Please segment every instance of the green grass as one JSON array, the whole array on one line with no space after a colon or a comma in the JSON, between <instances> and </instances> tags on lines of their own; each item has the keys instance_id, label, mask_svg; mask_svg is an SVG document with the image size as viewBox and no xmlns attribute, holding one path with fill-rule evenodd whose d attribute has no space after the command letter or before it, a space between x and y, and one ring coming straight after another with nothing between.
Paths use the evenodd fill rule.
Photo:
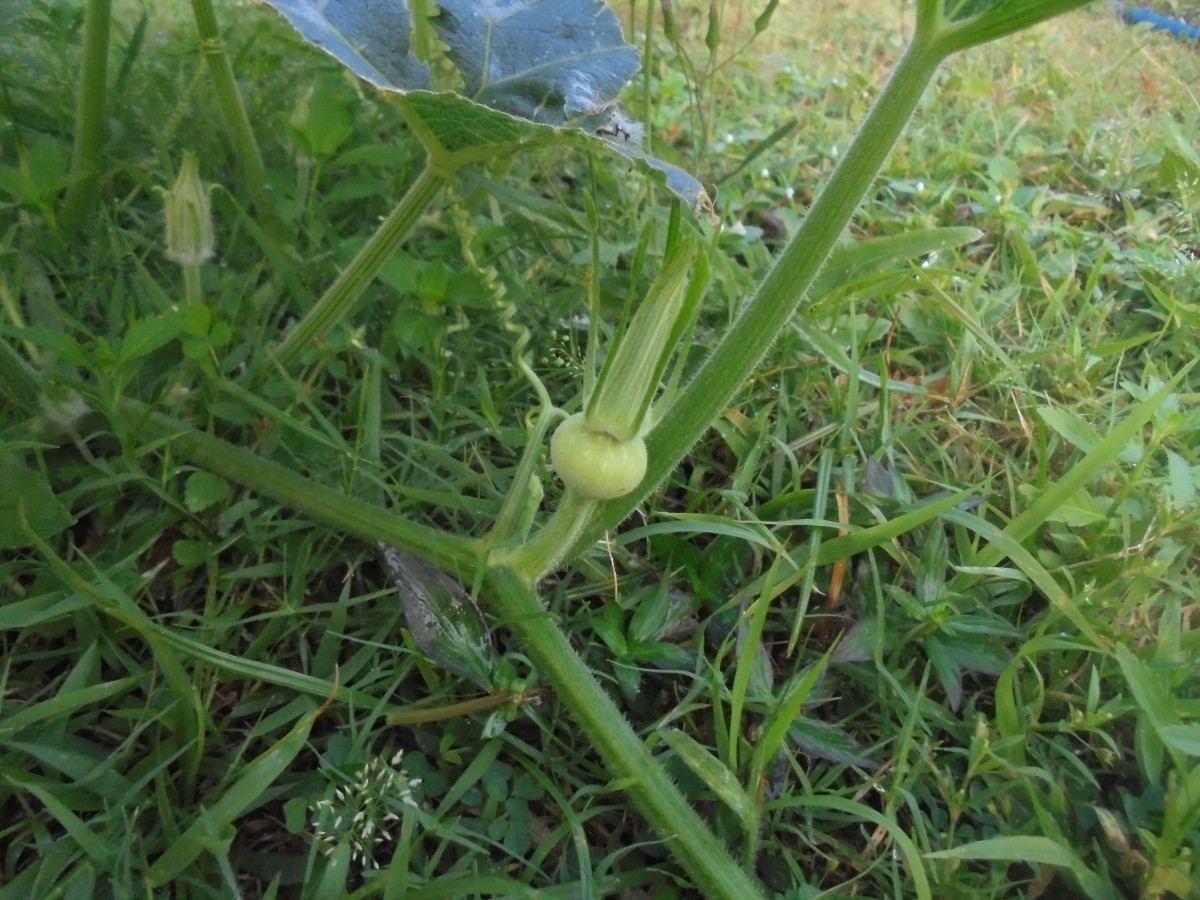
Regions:
<instances>
[{"instance_id":1,"label":"green grass","mask_svg":"<svg viewBox=\"0 0 1200 900\"><path fill-rule=\"evenodd\" d=\"M333 332L294 374L238 384L251 363L324 289L420 170L420 152L395 113L257 7L220 8L279 221L251 218L185 12L117 3L99 213L72 239L55 219L67 183L81 15L72 4L30 2L0 15L0 336L60 403L55 411L0 407L0 897L222 897L695 896L498 620L490 623L496 659L487 688L430 661L406 629L398 596L373 548L183 462L167 440L147 441L125 398L138 399L336 489L460 535L479 535L499 511L538 399L513 367L500 284L532 334L535 363L557 403L578 392L593 238L598 242L605 315L615 323L635 278L638 234L665 216L639 181L579 155L543 151L463 182L421 222L352 325ZM809 301L730 409L652 503L544 589L563 628L692 801L770 890L783 897L919 896L922 874L933 897L1102 896L1188 897L1200 894L1199 419L1194 361L1200 341L1200 56L1193 47L1125 26L1099 5L948 64L850 231L854 238L965 224L983 232L978 242L902 269L858 270ZM782 4L765 35L704 79L699 110L670 45L660 42L651 66L652 140L713 184L726 227L695 343L710 346L768 263L778 229L794 230L903 44L896 4ZM201 270L204 306L176 319L184 278L163 255L161 188L172 184L184 147L195 151L214 190L219 262ZM708 4L676 9L683 49L702 66ZM761 10L728 5L719 60L731 55ZM864 532L903 523L871 550ZM935 516L927 503L963 494ZM69 415L76 394L92 411Z\"/></svg>"}]
</instances>

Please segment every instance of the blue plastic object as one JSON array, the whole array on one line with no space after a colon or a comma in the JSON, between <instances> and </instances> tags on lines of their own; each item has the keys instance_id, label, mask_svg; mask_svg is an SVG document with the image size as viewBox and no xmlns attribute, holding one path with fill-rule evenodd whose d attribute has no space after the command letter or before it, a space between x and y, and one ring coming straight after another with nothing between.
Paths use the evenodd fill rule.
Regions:
<instances>
[{"instance_id":1,"label":"blue plastic object","mask_svg":"<svg viewBox=\"0 0 1200 900\"><path fill-rule=\"evenodd\" d=\"M1200 41L1200 27L1196 27L1182 21L1153 11L1138 7L1131 6L1124 8L1123 15L1125 21L1131 24L1149 23L1155 30L1164 30L1176 37L1189 40Z\"/></svg>"}]
</instances>

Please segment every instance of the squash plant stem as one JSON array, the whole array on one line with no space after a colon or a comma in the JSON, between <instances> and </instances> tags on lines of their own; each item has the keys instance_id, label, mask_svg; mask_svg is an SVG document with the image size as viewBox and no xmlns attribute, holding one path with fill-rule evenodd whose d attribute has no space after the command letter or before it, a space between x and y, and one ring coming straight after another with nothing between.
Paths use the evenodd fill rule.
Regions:
<instances>
[{"instance_id":1,"label":"squash plant stem","mask_svg":"<svg viewBox=\"0 0 1200 900\"><path fill-rule=\"evenodd\" d=\"M107 85L107 61L111 23L111 0L88 0L85 7L83 28L84 40L71 169L71 183L64 198L60 216L61 224L74 231L92 214L98 195L99 161L104 134Z\"/></svg>"},{"instance_id":2,"label":"squash plant stem","mask_svg":"<svg viewBox=\"0 0 1200 900\"><path fill-rule=\"evenodd\" d=\"M240 169L244 185L258 213L265 217L274 219L274 205L268 190L265 169L256 140L238 90L233 72L217 22L212 0L191 0L201 48L211 75L218 100Z\"/></svg>"},{"instance_id":3,"label":"squash plant stem","mask_svg":"<svg viewBox=\"0 0 1200 900\"><path fill-rule=\"evenodd\" d=\"M618 786L627 793L705 895L716 900L753 900L762 896L761 889L749 875L739 867L654 758L553 621L529 581L503 566L488 569L486 602L519 638L522 646L600 754Z\"/></svg>"},{"instance_id":4,"label":"squash plant stem","mask_svg":"<svg viewBox=\"0 0 1200 900\"><path fill-rule=\"evenodd\" d=\"M887 158L945 54L917 32L832 176L810 209L801 226L717 346L647 438L649 465L644 481L630 494L601 504L565 554L555 554L558 558L573 559L626 517L673 470L729 402L793 314Z\"/></svg>"},{"instance_id":5,"label":"squash plant stem","mask_svg":"<svg viewBox=\"0 0 1200 900\"><path fill-rule=\"evenodd\" d=\"M449 175L443 168L427 164L393 210L320 299L276 347L272 355L275 361L285 368L294 364L308 347L348 313L383 266L394 254L420 217L447 183Z\"/></svg>"}]
</instances>

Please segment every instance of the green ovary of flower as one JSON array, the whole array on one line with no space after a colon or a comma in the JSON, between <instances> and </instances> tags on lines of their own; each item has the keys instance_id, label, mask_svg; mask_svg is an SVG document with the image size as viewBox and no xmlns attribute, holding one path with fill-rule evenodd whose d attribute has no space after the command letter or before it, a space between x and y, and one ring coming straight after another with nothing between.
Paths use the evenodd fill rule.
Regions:
<instances>
[{"instance_id":1,"label":"green ovary of flower","mask_svg":"<svg viewBox=\"0 0 1200 900\"><path fill-rule=\"evenodd\" d=\"M553 468L568 489L586 499L595 500L609 500L628 494L640 483L647 469L647 455L644 441L640 438L622 441L604 432L589 429L581 412L565 420L556 430L552 438L550 451Z\"/></svg>"}]
</instances>

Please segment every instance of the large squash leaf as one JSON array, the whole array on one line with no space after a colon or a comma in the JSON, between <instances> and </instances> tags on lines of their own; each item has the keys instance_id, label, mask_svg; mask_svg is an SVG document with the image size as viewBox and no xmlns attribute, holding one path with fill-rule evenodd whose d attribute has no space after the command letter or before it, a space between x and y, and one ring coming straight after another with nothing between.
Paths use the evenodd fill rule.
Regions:
<instances>
[{"instance_id":1,"label":"large squash leaf","mask_svg":"<svg viewBox=\"0 0 1200 900\"><path fill-rule=\"evenodd\" d=\"M358 76L379 87L406 90L432 87L429 67L417 59L411 47L412 18L403 0L328 0L264 0L288 20L305 40L332 55Z\"/></svg>"},{"instance_id":2,"label":"large squash leaf","mask_svg":"<svg viewBox=\"0 0 1200 900\"><path fill-rule=\"evenodd\" d=\"M661 183L695 209L707 206L707 198L700 184L683 170L647 156L615 105L617 94L639 68L638 50L624 42L616 15L599 0L445 0L427 21L460 77L463 94L435 90L429 63L418 58L414 45L414 18L404 0L264 0L286 18L306 40L335 57L357 75L382 90L398 95L399 105L427 148L443 164L451 167L509 154L525 147L564 143L617 157Z\"/></svg>"},{"instance_id":3,"label":"large squash leaf","mask_svg":"<svg viewBox=\"0 0 1200 900\"><path fill-rule=\"evenodd\" d=\"M463 78L466 97L535 123L561 125L604 112L638 68L638 50L624 42L616 15L598 0L444 0L430 23ZM413 18L404 0L265 0L287 18L305 39L331 54L358 75L381 89L400 92L431 88L430 66L418 59L412 46Z\"/></svg>"},{"instance_id":4,"label":"large squash leaf","mask_svg":"<svg viewBox=\"0 0 1200 900\"><path fill-rule=\"evenodd\" d=\"M639 67L639 51L624 42L616 14L596 0L442 0L441 14L430 22L449 49L449 56L465 78L465 91L472 99L528 120L556 125L601 115Z\"/></svg>"}]
</instances>

